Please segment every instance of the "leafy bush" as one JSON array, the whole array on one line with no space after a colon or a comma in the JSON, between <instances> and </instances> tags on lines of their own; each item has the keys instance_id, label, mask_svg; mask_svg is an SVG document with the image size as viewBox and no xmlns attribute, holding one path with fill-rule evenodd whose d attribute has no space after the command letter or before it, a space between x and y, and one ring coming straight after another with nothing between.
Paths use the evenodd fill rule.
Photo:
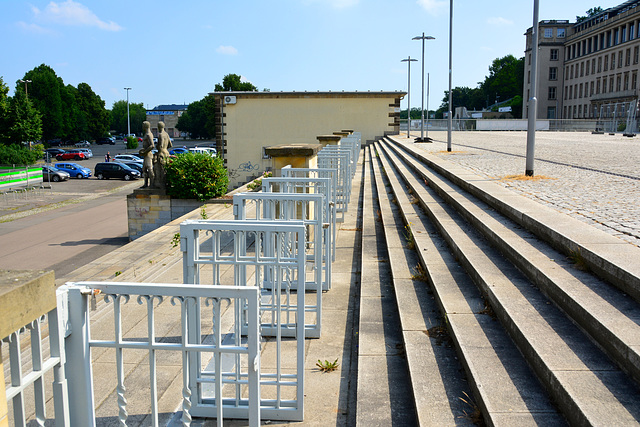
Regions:
<instances>
[{"instance_id":1,"label":"leafy bush","mask_svg":"<svg viewBox=\"0 0 640 427\"><path fill-rule=\"evenodd\" d=\"M17 144L5 145L0 144L0 164L7 165L30 165L35 163L43 157L43 146L40 144L33 145L31 150L28 149Z\"/></svg>"},{"instance_id":2,"label":"leafy bush","mask_svg":"<svg viewBox=\"0 0 640 427\"><path fill-rule=\"evenodd\" d=\"M228 177L227 172L223 165L223 160L219 157L212 157L206 154L194 153L186 153L174 158L170 158L166 164L166 182L167 192L170 196L183 199L196 199L200 201L205 201L212 198L219 197L226 194L228 183Z\"/></svg>"},{"instance_id":3,"label":"leafy bush","mask_svg":"<svg viewBox=\"0 0 640 427\"><path fill-rule=\"evenodd\" d=\"M126 145L127 149L134 149L138 148L138 142L137 138L132 136L128 136L127 138L126 136Z\"/></svg>"}]
</instances>

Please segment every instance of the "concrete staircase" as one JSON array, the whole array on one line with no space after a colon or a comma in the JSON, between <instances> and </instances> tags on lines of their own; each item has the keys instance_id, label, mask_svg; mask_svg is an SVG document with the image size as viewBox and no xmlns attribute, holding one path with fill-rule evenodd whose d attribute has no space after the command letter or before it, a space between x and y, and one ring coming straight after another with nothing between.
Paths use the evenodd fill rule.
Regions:
<instances>
[{"instance_id":1,"label":"concrete staircase","mask_svg":"<svg viewBox=\"0 0 640 427\"><path fill-rule=\"evenodd\" d=\"M363 173L362 272L359 319L357 425L419 424L424 425L462 425L483 422L488 425L633 425L640 424L640 249L516 194L401 141L388 137L366 148Z\"/></svg>"}]
</instances>

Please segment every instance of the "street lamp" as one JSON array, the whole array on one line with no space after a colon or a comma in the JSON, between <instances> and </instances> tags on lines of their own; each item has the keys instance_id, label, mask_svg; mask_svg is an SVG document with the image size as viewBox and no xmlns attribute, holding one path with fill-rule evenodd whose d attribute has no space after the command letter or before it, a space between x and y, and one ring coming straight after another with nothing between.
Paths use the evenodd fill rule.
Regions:
<instances>
[{"instance_id":1,"label":"street lamp","mask_svg":"<svg viewBox=\"0 0 640 427\"><path fill-rule=\"evenodd\" d=\"M434 40L436 37L429 36L425 36L424 31L421 36L417 36L411 39L414 40L422 40L422 94L421 117L421 135L420 139L415 140L421 142L429 142L431 141L424 138L424 61L424 51L425 47L424 42L426 40Z\"/></svg>"},{"instance_id":2,"label":"street lamp","mask_svg":"<svg viewBox=\"0 0 640 427\"><path fill-rule=\"evenodd\" d=\"M407 138L410 138L410 126L411 122L410 113L410 80L410 66L411 62L417 62L417 60L413 59L409 56L405 59L401 60L401 62L407 62L408 64L408 92L407 90L408 98L408 102L407 106L408 116L407 121L408 125L407 132Z\"/></svg>"},{"instance_id":3,"label":"street lamp","mask_svg":"<svg viewBox=\"0 0 640 427\"><path fill-rule=\"evenodd\" d=\"M449 48L449 82L448 105L448 128L447 147L447 151L450 152L452 151L452 90L452 47L453 25L453 0L450 0L450 7Z\"/></svg>"},{"instance_id":4,"label":"street lamp","mask_svg":"<svg viewBox=\"0 0 640 427\"><path fill-rule=\"evenodd\" d=\"M531 96L529 100L527 140L525 176L534 176L535 135L537 116L537 84L538 70L537 63L539 30L538 26L539 14L539 0L534 0L532 36L532 51L530 92Z\"/></svg>"},{"instance_id":5,"label":"street lamp","mask_svg":"<svg viewBox=\"0 0 640 427\"><path fill-rule=\"evenodd\" d=\"M28 89L27 84L33 82L30 80L24 80L20 79L19 81L25 84L25 89L26 99L28 102Z\"/></svg>"},{"instance_id":6,"label":"street lamp","mask_svg":"<svg viewBox=\"0 0 640 427\"><path fill-rule=\"evenodd\" d=\"M126 87L123 89L127 91L127 126L128 124L127 132L127 136L129 136L131 134L130 129L130 123L129 104L129 90L131 90L131 88L130 87Z\"/></svg>"}]
</instances>

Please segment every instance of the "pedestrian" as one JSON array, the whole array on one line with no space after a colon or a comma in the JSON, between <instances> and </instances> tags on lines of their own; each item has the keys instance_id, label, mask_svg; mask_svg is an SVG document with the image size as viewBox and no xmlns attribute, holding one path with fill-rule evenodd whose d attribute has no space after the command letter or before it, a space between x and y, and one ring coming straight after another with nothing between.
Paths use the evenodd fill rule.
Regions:
<instances>
[{"instance_id":1,"label":"pedestrian","mask_svg":"<svg viewBox=\"0 0 640 427\"><path fill-rule=\"evenodd\" d=\"M107 152L106 156L105 154L105 160L106 162L110 162L110 152Z\"/></svg>"}]
</instances>

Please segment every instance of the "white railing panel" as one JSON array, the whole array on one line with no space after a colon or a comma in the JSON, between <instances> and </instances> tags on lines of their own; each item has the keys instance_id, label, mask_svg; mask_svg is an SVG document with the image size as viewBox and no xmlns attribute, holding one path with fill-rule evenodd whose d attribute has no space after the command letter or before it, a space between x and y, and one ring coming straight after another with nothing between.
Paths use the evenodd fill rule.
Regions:
<instances>
[{"instance_id":1,"label":"white railing panel","mask_svg":"<svg viewBox=\"0 0 640 427\"><path fill-rule=\"evenodd\" d=\"M307 274L305 280L305 289L308 294L305 299L305 333L306 337L315 338L320 337L321 331L322 297L323 290L329 290L331 285L331 248L329 224L324 222L324 196L320 194L262 193L242 193L234 195L234 215L237 220L278 220L283 221L302 220L306 228L306 240L305 245Z\"/></svg>"},{"instance_id":2,"label":"white railing panel","mask_svg":"<svg viewBox=\"0 0 640 427\"><path fill-rule=\"evenodd\" d=\"M180 229L185 283L220 286L227 285L241 288L248 287L260 290L260 331L263 336L274 337L269 341L263 343L262 355L268 360L271 370L260 370L261 401L261 416L266 419L302 421L303 417L303 402L305 327L305 224L301 221L234 221L192 220L183 222ZM236 316L240 324L247 325L244 310L240 307ZM192 332L199 335L199 325L194 324ZM195 377L199 373L191 369L190 375ZM294 340L283 340L291 336Z\"/></svg>"},{"instance_id":3,"label":"white railing panel","mask_svg":"<svg viewBox=\"0 0 640 427\"><path fill-rule=\"evenodd\" d=\"M149 393L152 425L158 426L157 365L156 358L173 351L181 355L183 377L182 400L182 424L189 425L193 416L217 418L219 426L224 418L248 419L251 426L260 426L260 398L259 375L260 368L259 303L259 289L218 286L135 283L71 282L58 289L59 309L68 310L69 336L65 339L68 362L75 368L68 374L69 394L73 403L70 416L70 425L96 426L94 407L91 352L107 348L114 355L116 367L116 390L119 424L125 426L128 417L127 404L126 374L123 368L126 358L143 351L147 354L149 365ZM91 332L90 299L99 294L104 295L104 301L113 314L113 328L110 332L101 330ZM176 311L180 313L181 334L178 342L156 337L156 328L162 329L161 318L168 315L173 318ZM250 327L245 330L246 338L242 336L242 327L233 314L238 306L245 311ZM196 335L190 329L195 322L201 324L200 315L207 318L208 329L197 331L203 335ZM193 377L188 374L194 367L190 366L195 360L209 362L195 367L199 374ZM138 322L133 326L128 324L131 318L138 318L141 309L147 322ZM201 391L210 384L214 384L214 394L206 397ZM222 367L219 361L229 357L233 362ZM146 336L138 328L146 323ZM229 313L226 320L222 321L223 313ZM130 302L132 295L137 303ZM91 338L96 334L102 339ZM222 335L228 337L223 343ZM189 309L198 306L198 311ZM129 397L141 399L138 395ZM192 317L197 314L197 322Z\"/></svg>"}]
</instances>

